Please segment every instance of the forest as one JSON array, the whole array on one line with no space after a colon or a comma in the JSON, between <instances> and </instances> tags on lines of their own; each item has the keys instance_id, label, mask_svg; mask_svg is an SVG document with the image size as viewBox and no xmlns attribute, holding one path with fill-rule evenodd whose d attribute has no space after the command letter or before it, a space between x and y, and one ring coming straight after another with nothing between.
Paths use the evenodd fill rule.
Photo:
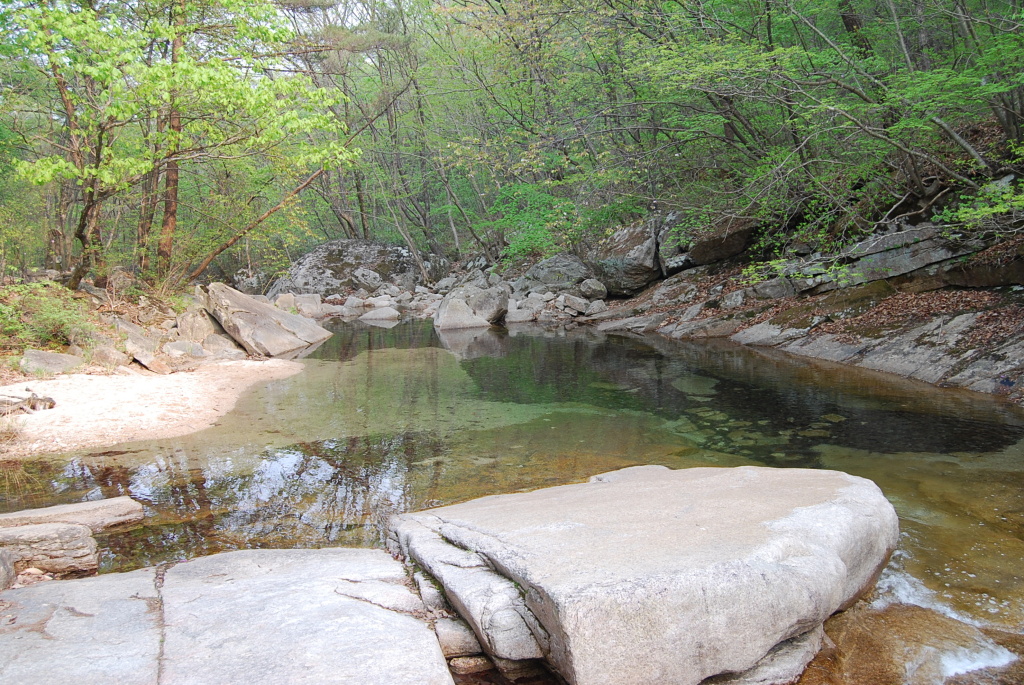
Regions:
<instances>
[{"instance_id":1,"label":"forest","mask_svg":"<svg viewBox=\"0 0 1024 685\"><path fill-rule=\"evenodd\" d=\"M476 254L503 265L589 246L654 209L677 212L681 240L734 218L759 224L758 259L833 249L888 226L932 220L947 224L951 235L1021 232L1024 208L1024 11L1017 0L280 0L10 0L0 14L0 276L42 268L59 270L70 287L121 265L162 288L247 273L263 285L313 245L337 238L369 238L455 259Z\"/></svg>"}]
</instances>

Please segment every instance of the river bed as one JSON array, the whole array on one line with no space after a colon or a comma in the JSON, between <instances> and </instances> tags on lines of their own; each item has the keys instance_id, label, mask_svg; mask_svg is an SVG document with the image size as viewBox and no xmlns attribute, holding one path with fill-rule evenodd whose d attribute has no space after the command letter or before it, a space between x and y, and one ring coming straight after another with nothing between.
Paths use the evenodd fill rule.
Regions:
<instances>
[{"instance_id":1,"label":"river bed","mask_svg":"<svg viewBox=\"0 0 1024 685\"><path fill-rule=\"evenodd\" d=\"M586 480L594 474L638 464L661 464L669 467L758 465L837 469L875 480L901 516L901 544L872 599L876 619L908 605L984 633L941 647L952 655L936 675L923 671L904 682L1020 683L1008 670L1024 621L1024 411L994 398L717 342L683 343L654 338L606 336L589 329L546 331L540 328L456 332L439 337L428 321L404 323L390 329L338 323L335 336L305 361L305 372L254 390L215 426L186 437L135 443L30 462L0 492L0 511L128 494L147 506L146 525L101 536L102 572L119 571L228 550L257 547L380 546L389 515L494 494Z\"/></svg>"}]
</instances>

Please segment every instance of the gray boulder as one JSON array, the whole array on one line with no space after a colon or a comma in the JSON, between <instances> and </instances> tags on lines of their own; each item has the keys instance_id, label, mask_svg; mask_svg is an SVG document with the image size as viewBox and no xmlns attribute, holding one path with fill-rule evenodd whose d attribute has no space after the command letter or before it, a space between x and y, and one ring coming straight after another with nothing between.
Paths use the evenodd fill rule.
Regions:
<instances>
[{"instance_id":1,"label":"gray boulder","mask_svg":"<svg viewBox=\"0 0 1024 685\"><path fill-rule=\"evenodd\" d=\"M461 298L445 296L434 315L434 327L440 330L448 330L455 329L488 327L492 324L486 319L475 314L471 307Z\"/></svg>"},{"instance_id":2,"label":"gray boulder","mask_svg":"<svg viewBox=\"0 0 1024 685\"><path fill-rule=\"evenodd\" d=\"M205 307L220 323L227 333L251 354L270 357L293 358L330 337L331 333L305 317L284 312L272 305L260 302L221 283L212 283L207 288Z\"/></svg>"},{"instance_id":3,"label":"gray boulder","mask_svg":"<svg viewBox=\"0 0 1024 685\"><path fill-rule=\"evenodd\" d=\"M143 519L144 511L142 504L126 496L19 511L0 514L0 528L46 523L69 523L88 526L94 533L116 526L138 522Z\"/></svg>"},{"instance_id":4,"label":"gray boulder","mask_svg":"<svg viewBox=\"0 0 1024 685\"><path fill-rule=\"evenodd\" d=\"M492 656L507 659L544 658L573 685L637 685L655 683L694 685L712 676L731 674L730 684L793 682L821 643L821 624L836 611L847 607L871 587L898 541L898 520L891 505L871 481L834 471L751 467L671 469L646 465L597 476L587 483L493 497L392 518L389 546L440 580L447 596Z\"/></svg>"},{"instance_id":5,"label":"gray boulder","mask_svg":"<svg viewBox=\"0 0 1024 685\"><path fill-rule=\"evenodd\" d=\"M449 292L441 302L434 317L435 327L439 330L481 327L488 326L501 320L505 317L509 304L509 294L505 287L499 286L483 289L473 286L461 286Z\"/></svg>"},{"instance_id":6,"label":"gray boulder","mask_svg":"<svg viewBox=\"0 0 1024 685\"><path fill-rule=\"evenodd\" d=\"M545 300L535 295L532 295L522 300L510 300L509 304L509 308L505 316L505 324L522 323L536 320L537 316L544 308L546 304Z\"/></svg>"},{"instance_id":7,"label":"gray boulder","mask_svg":"<svg viewBox=\"0 0 1024 685\"><path fill-rule=\"evenodd\" d=\"M169 374L171 370L164 361L157 357L160 348L161 340L160 336L151 334L142 327L121 318L114 318L115 329L126 336L124 342L125 350L133 359L153 372L161 374Z\"/></svg>"},{"instance_id":8,"label":"gray boulder","mask_svg":"<svg viewBox=\"0 0 1024 685\"><path fill-rule=\"evenodd\" d=\"M466 302L476 315L492 323L496 323L502 320L508 310L509 296L507 290L499 286L473 291L466 289L464 298Z\"/></svg>"},{"instance_id":9,"label":"gray boulder","mask_svg":"<svg viewBox=\"0 0 1024 685\"><path fill-rule=\"evenodd\" d=\"M368 311L357 318L362 321L398 321L401 317L401 313L397 310L391 307L382 307Z\"/></svg>"},{"instance_id":10,"label":"gray boulder","mask_svg":"<svg viewBox=\"0 0 1024 685\"><path fill-rule=\"evenodd\" d=\"M85 360L79 356L32 349L26 349L19 363L19 369L28 374L40 374L51 375L66 372L84 364Z\"/></svg>"},{"instance_id":11,"label":"gray boulder","mask_svg":"<svg viewBox=\"0 0 1024 685\"><path fill-rule=\"evenodd\" d=\"M662 276L658 252L658 241L660 225L660 218L656 218L621 228L588 255L588 261L610 294L629 296L637 293Z\"/></svg>"},{"instance_id":12,"label":"gray boulder","mask_svg":"<svg viewBox=\"0 0 1024 685\"><path fill-rule=\"evenodd\" d=\"M113 345L107 344L101 344L94 348L92 352L92 363L107 367L115 367L125 365L131 362L131 358L118 350Z\"/></svg>"},{"instance_id":13,"label":"gray boulder","mask_svg":"<svg viewBox=\"0 0 1024 685\"><path fill-rule=\"evenodd\" d=\"M513 285L514 291L523 293L536 292L561 292L572 289L583 281L594 276L593 270L589 267L578 257L570 253L561 253L537 263L528 270L521 279L517 280Z\"/></svg>"},{"instance_id":14,"label":"gray boulder","mask_svg":"<svg viewBox=\"0 0 1024 685\"><path fill-rule=\"evenodd\" d=\"M590 300L602 300L606 298L608 294L608 290L600 280L590 278L581 282L580 287L580 294L584 297Z\"/></svg>"},{"instance_id":15,"label":"gray boulder","mask_svg":"<svg viewBox=\"0 0 1024 685\"><path fill-rule=\"evenodd\" d=\"M740 254L746 249L758 226L758 222L753 219L739 219L726 219L705 231L698 232L694 239L687 255L691 263L697 266L717 262Z\"/></svg>"},{"instance_id":16,"label":"gray boulder","mask_svg":"<svg viewBox=\"0 0 1024 685\"><path fill-rule=\"evenodd\" d=\"M176 318L176 325L180 339L200 343L211 334L223 333L223 329L206 310L196 306L191 306Z\"/></svg>"},{"instance_id":17,"label":"gray boulder","mask_svg":"<svg viewBox=\"0 0 1024 685\"><path fill-rule=\"evenodd\" d=\"M27 568L34 567L46 572L58 574L92 572L98 568L99 561L96 543L87 525L53 522L0 528L0 548L6 548L15 556L15 571L20 572Z\"/></svg>"}]
</instances>

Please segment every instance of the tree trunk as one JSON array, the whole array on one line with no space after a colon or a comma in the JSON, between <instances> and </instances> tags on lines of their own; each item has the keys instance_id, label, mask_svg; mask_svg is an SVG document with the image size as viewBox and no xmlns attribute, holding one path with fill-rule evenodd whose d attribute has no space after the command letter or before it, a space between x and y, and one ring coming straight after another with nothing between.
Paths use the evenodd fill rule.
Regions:
<instances>
[{"instance_id":1,"label":"tree trunk","mask_svg":"<svg viewBox=\"0 0 1024 685\"><path fill-rule=\"evenodd\" d=\"M181 116L175 99L176 93L172 93L168 116L168 128L172 135L171 150L171 158L165 162L165 185L163 218L157 252L158 276L165 277L170 273L171 261L177 224L179 164L173 156L179 143L180 134L182 130ZM183 45L182 27L184 26L185 12L184 3L179 0L175 8L175 24L178 29L173 39L171 57L172 71L179 60Z\"/></svg>"}]
</instances>

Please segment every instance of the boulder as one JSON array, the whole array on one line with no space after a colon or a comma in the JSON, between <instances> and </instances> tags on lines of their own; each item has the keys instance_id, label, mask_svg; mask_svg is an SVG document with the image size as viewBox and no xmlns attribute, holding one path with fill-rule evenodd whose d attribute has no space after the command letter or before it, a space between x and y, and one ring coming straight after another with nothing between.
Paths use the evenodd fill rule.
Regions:
<instances>
[{"instance_id":1,"label":"boulder","mask_svg":"<svg viewBox=\"0 0 1024 685\"><path fill-rule=\"evenodd\" d=\"M485 319L475 314L471 307L463 300L457 297L450 297L446 296L439 306L434 316L434 327L439 330L470 328L488 327L492 324Z\"/></svg>"},{"instance_id":2,"label":"boulder","mask_svg":"<svg viewBox=\"0 0 1024 685\"><path fill-rule=\"evenodd\" d=\"M401 313L397 310L391 307L382 307L367 312L358 317L360 321L398 321L401 317Z\"/></svg>"},{"instance_id":3,"label":"boulder","mask_svg":"<svg viewBox=\"0 0 1024 685\"><path fill-rule=\"evenodd\" d=\"M522 323L536 320L537 316L544 308L546 304L545 300L539 296L535 295L531 295L523 300L510 300L508 310L505 316L505 324Z\"/></svg>"},{"instance_id":4,"label":"boulder","mask_svg":"<svg viewBox=\"0 0 1024 685\"><path fill-rule=\"evenodd\" d=\"M694 239L687 255L692 264L699 266L716 262L738 255L745 250L758 226L758 222L753 219L736 218L724 220L713 227L709 230L698 233Z\"/></svg>"},{"instance_id":5,"label":"boulder","mask_svg":"<svg viewBox=\"0 0 1024 685\"><path fill-rule=\"evenodd\" d=\"M20 370L28 374L39 374L52 375L66 372L84 364L85 360L80 356L30 349L26 349L19 363Z\"/></svg>"},{"instance_id":6,"label":"boulder","mask_svg":"<svg viewBox=\"0 0 1024 685\"><path fill-rule=\"evenodd\" d=\"M606 298L608 294L608 290L602 282L596 279L591 278L583 280L580 284L580 294L589 300L602 300Z\"/></svg>"},{"instance_id":7,"label":"boulder","mask_svg":"<svg viewBox=\"0 0 1024 685\"><path fill-rule=\"evenodd\" d=\"M534 292L560 292L572 289L583 281L592 278L595 273L580 258L570 253L561 253L541 261L534 265L518 280L513 285L514 291L523 293Z\"/></svg>"},{"instance_id":8,"label":"boulder","mask_svg":"<svg viewBox=\"0 0 1024 685\"><path fill-rule=\"evenodd\" d=\"M753 467L672 469L643 465L597 476L586 483L486 498L392 518L389 547L431 574L492 657L517 660L543 657L572 685L696 684L712 676L734 673L728 683L787 683L796 679L821 642L821 625L832 613L847 607L871 587L898 541L898 522L894 509L871 481L834 471Z\"/></svg>"},{"instance_id":9,"label":"boulder","mask_svg":"<svg viewBox=\"0 0 1024 685\"><path fill-rule=\"evenodd\" d=\"M86 525L53 522L0 528L0 548L8 548L15 556L15 570L19 572L27 568L34 567L46 572L58 574L93 572L98 568L99 560L96 542L92 537L90 528Z\"/></svg>"},{"instance_id":10,"label":"boulder","mask_svg":"<svg viewBox=\"0 0 1024 685\"><path fill-rule=\"evenodd\" d=\"M92 352L92 363L107 367L115 367L125 365L131 362L131 358L116 349L113 345L105 344L101 344L94 348Z\"/></svg>"},{"instance_id":11,"label":"boulder","mask_svg":"<svg viewBox=\"0 0 1024 685\"><path fill-rule=\"evenodd\" d=\"M164 353L170 357L175 358L186 357L201 358L208 356L207 352L200 343L183 340L179 340L171 342L165 343L162 348Z\"/></svg>"},{"instance_id":12,"label":"boulder","mask_svg":"<svg viewBox=\"0 0 1024 685\"><path fill-rule=\"evenodd\" d=\"M435 327L439 330L488 326L503 319L509 307L509 296L505 287L499 286L483 289L472 286L459 286L448 293L441 302L434 317Z\"/></svg>"},{"instance_id":13,"label":"boulder","mask_svg":"<svg viewBox=\"0 0 1024 685\"><path fill-rule=\"evenodd\" d=\"M658 243L660 218L656 217L617 230L611 237L601 243L588 257L588 262L592 265L600 280L606 287L609 294L624 296L634 295L662 276L658 253Z\"/></svg>"},{"instance_id":14,"label":"boulder","mask_svg":"<svg viewBox=\"0 0 1024 685\"><path fill-rule=\"evenodd\" d=\"M0 528L47 523L68 523L88 526L94 533L116 526L142 521L144 514L143 505L127 496L18 511L0 514Z\"/></svg>"},{"instance_id":15,"label":"boulder","mask_svg":"<svg viewBox=\"0 0 1024 685\"><path fill-rule=\"evenodd\" d=\"M274 306L281 310L293 313L297 313L295 294L290 292L278 294L273 300Z\"/></svg>"},{"instance_id":16,"label":"boulder","mask_svg":"<svg viewBox=\"0 0 1024 685\"><path fill-rule=\"evenodd\" d=\"M318 293L323 296L360 287L372 292L387 282L399 284L405 289L411 289L423 281L422 275L411 252L406 248L367 240L343 239L324 243L294 262L286 275L276 280L267 293L272 297L282 292L303 293ZM447 260L433 255L426 255L424 264L431 279L441 278L449 267Z\"/></svg>"},{"instance_id":17,"label":"boulder","mask_svg":"<svg viewBox=\"0 0 1024 685\"><path fill-rule=\"evenodd\" d=\"M222 328L205 309L194 306L189 308L177 317L176 324L180 339L200 343L210 335L224 332Z\"/></svg>"},{"instance_id":18,"label":"boulder","mask_svg":"<svg viewBox=\"0 0 1024 685\"><path fill-rule=\"evenodd\" d=\"M579 314L584 314L589 308L591 303L586 299L568 294L563 296L563 304L566 309L574 311Z\"/></svg>"},{"instance_id":19,"label":"boulder","mask_svg":"<svg viewBox=\"0 0 1024 685\"><path fill-rule=\"evenodd\" d=\"M251 354L272 357L293 358L330 337L331 333L305 317L281 311L274 306L256 300L221 283L213 283L208 286L205 306L220 323L227 333Z\"/></svg>"},{"instance_id":20,"label":"boulder","mask_svg":"<svg viewBox=\"0 0 1024 685\"><path fill-rule=\"evenodd\" d=\"M471 628L462 620L450 618L440 618L435 621L434 627L443 655L448 658L481 654L483 650Z\"/></svg>"},{"instance_id":21,"label":"boulder","mask_svg":"<svg viewBox=\"0 0 1024 685\"><path fill-rule=\"evenodd\" d=\"M294 296L296 310L300 314L308 318L317 318L324 315L321 295L318 293L300 294Z\"/></svg>"},{"instance_id":22,"label":"boulder","mask_svg":"<svg viewBox=\"0 0 1024 685\"><path fill-rule=\"evenodd\" d=\"M172 371L162 360L157 357L161 341L159 336L150 334L142 327L121 318L115 318L114 323L116 330L125 335L124 345L127 353L136 361L155 373L167 374Z\"/></svg>"},{"instance_id":23,"label":"boulder","mask_svg":"<svg viewBox=\"0 0 1024 685\"><path fill-rule=\"evenodd\" d=\"M467 289L464 299L476 315L492 323L496 323L502 320L508 310L509 296L507 290L498 286L472 292Z\"/></svg>"}]
</instances>

